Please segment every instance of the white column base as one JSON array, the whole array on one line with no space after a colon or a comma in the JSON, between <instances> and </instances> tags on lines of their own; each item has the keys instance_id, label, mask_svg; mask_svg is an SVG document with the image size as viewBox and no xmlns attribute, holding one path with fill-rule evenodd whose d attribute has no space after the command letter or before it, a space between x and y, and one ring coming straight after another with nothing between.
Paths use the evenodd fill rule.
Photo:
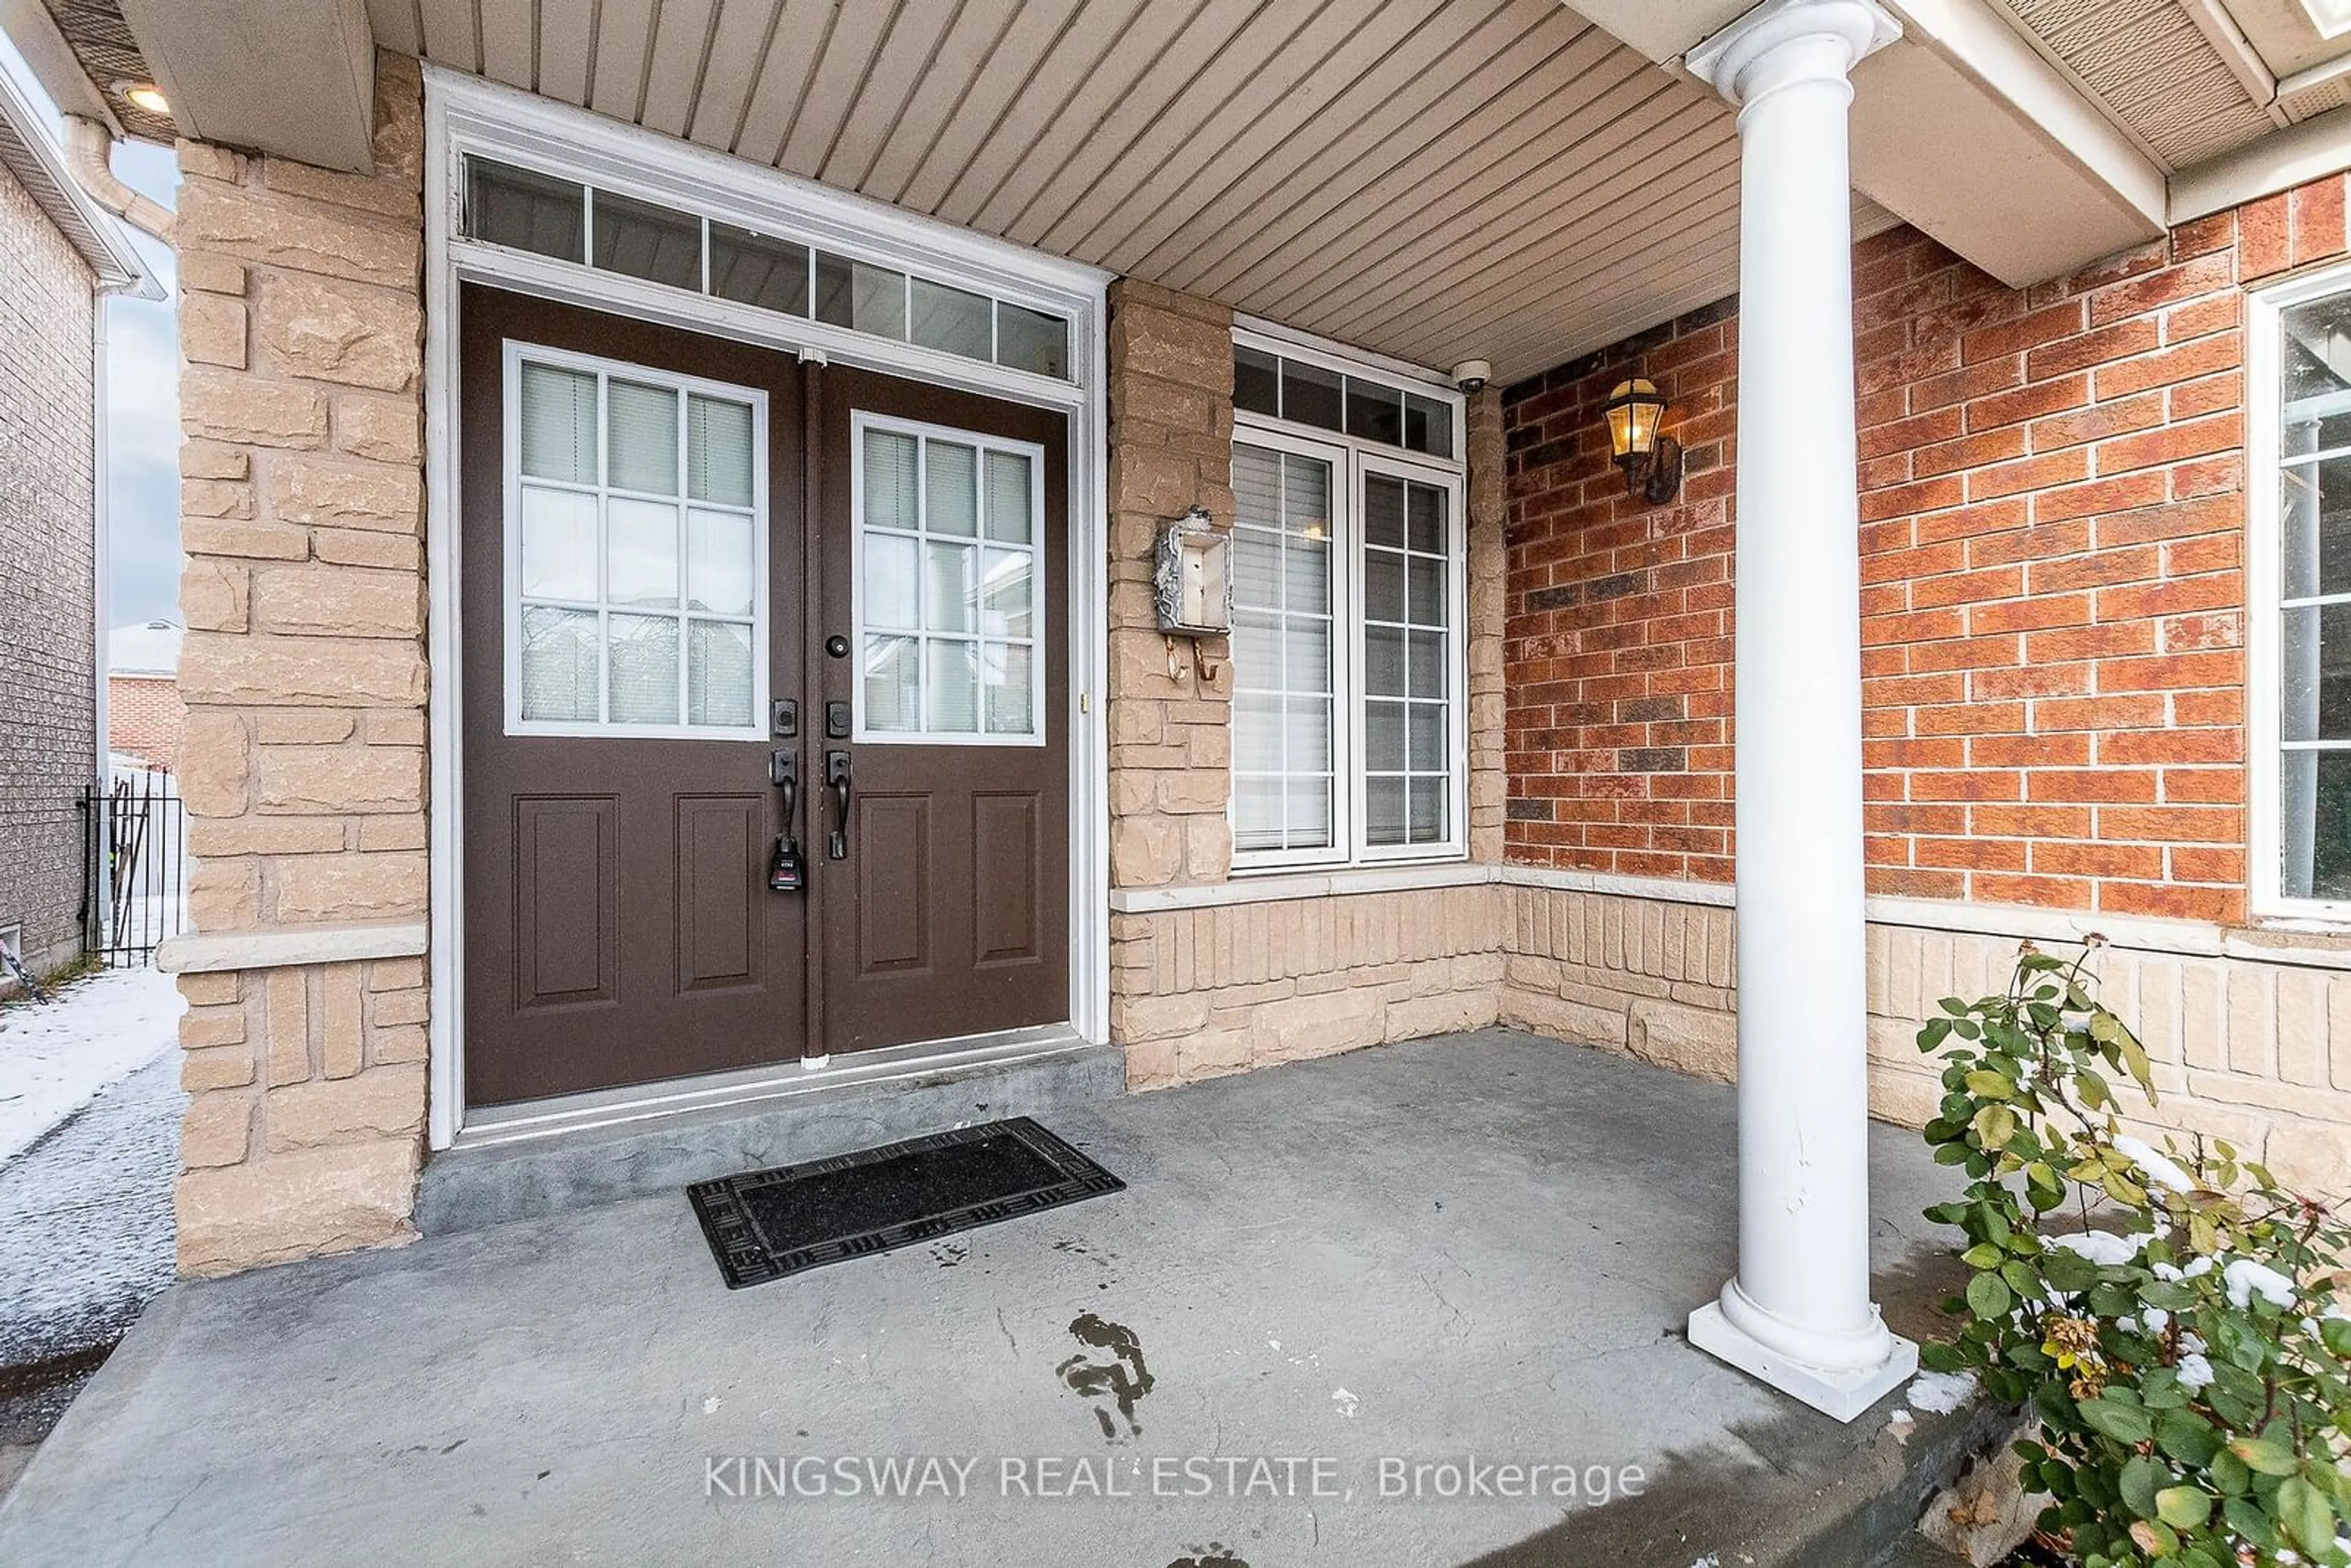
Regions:
<instances>
[{"instance_id":1,"label":"white column base","mask_svg":"<svg viewBox=\"0 0 2351 1568\"><path fill-rule=\"evenodd\" d=\"M1889 1334L1890 1353L1882 1365L1834 1372L1800 1363L1767 1346L1730 1322L1718 1301L1709 1301L1692 1313L1687 1328L1689 1343L1839 1421L1848 1424L1917 1372L1917 1346L1911 1341Z\"/></svg>"}]
</instances>

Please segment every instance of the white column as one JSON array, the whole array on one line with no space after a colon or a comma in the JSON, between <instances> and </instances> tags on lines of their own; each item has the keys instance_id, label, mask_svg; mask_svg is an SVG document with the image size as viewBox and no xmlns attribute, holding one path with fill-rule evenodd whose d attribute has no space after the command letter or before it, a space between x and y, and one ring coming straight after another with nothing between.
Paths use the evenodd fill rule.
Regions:
<instances>
[{"instance_id":1,"label":"white column","mask_svg":"<svg viewBox=\"0 0 2351 1568\"><path fill-rule=\"evenodd\" d=\"M1740 1199L1740 1272L1688 1323L1691 1343L1840 1420L1851 1420L1916 1370L1916 1347L1887 1332L1870 1296L1858 522L1847 131L1850 68L1899 34L1899 24L1871 0L1769 0L1690 54L1687 66L1739 106L1742 163L1735 569L1735 671Z\"/></svg>"}]
</instances>

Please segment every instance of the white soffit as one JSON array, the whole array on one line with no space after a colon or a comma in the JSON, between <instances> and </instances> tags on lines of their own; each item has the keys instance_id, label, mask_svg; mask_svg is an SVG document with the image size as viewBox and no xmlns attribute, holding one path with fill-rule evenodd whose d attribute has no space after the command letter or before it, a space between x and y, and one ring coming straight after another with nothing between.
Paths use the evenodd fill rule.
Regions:
<instances>
[{"instance_id":1,"label":"white soffit","mask_svg":"<svg viewBox=\"0 0 2351 1568\"><path fill-rule=\"evenodd\" d=\"M1905 24L1904 39L1871 56L1854 72L1852 173L1857 190L2011 286L2038 281L2162 232L2163 172L1983 0L1884 0ZM1748 7L1736 0L1698 0L1666 7L1648 0L1573 0L1580 11L1664 58L1682 53Z\"/></svg>"},{"instance_id":2,"label":"white soffit","mask_svg":"<svg viewBox=\"0 0 2351 1568\"><path fill-rule=\"evenodd\" d=\"M296 156L329 169L363 172L371 168L375 47L362 0L121 0L124 16L167 99L180 131L186 136Z\"/></svg>"},{"instance_id":3,"label":"white soffit","mask_svg":"<svg viewBox=\"0 0 2351 1568\"><path fill-rule=\"evenodd\" d=\"M1208 296L1244 310L1426 366L1484 357L1504 379L1534 372L1736 289L1738 158L1729 106L1552 0L370 0L370 17L381 45L1052 254Z\"/></svg>"}]
</instances>

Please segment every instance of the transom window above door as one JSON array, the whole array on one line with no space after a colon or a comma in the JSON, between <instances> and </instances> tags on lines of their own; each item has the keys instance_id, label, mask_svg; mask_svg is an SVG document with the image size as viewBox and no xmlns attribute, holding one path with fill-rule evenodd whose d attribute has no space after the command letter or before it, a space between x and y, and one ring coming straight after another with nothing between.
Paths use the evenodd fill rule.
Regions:
<instances>
[{"instance_id":1,"label":"transom window above door","mask_svg":"<svg viewBox=\"0 0 2351 1568\"><path fill-rule=\"evenodd\" d=\"M759 392L511 342L506 348L507 729L513 734L758 737L767 695L768 551L765 397Z\"/></svg>"},{"instance_id":2,"label":"transom window above door","mask_svg":"<svg viewBox=\"0 0 2351 1568\"><path fill-rule=\"evenodd\" d=\"M857 524L854 604L860 675L856 727L860 738L882 741L1040 746L1046 737L1040 635L1043 529L1042 448L860 413L855 419L853 490Z\"/></svg>"},{"instance_id":3,"label":"transom window above door","mask_svg":"<svg viewBox=\"0 0 2351 1568\"><path fill-rule=\"evenodd\" d=\"M1290 428L1301 422L1285 402L1277 414L1241 398L1234 443L1232 821L1236 871L1459 856L1466 852L1466 593L1461 464L1395 452L1406 426L1373 423L1336 438ZM1393 397L1398 410L1416 411L1424 452L1450 453L1459 402L1435 387ZM1364 380L1312 364L1335 387ZM1236 334L1239 355L1270 353Z\"/></svg>"}]
</instances>

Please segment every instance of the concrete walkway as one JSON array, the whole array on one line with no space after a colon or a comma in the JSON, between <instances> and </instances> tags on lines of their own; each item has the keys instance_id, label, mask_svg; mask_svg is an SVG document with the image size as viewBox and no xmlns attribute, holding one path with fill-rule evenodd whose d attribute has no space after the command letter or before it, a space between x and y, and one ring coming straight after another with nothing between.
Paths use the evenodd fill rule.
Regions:
<instances>
[{"instance_id":1,"label":"concrete walkway","mask_svg":"<svg viewBox=\"0 0 2351 1568\"><path fill-rule=\"evenodd\" d=\"M1840 1427L1687 1347L1680 1325L1734 1263L1731 1092L1583 1048L1495 1030L1368 1051L1058 1115L1054 1127L1128 1180L1126 1193L735 1293L725 1291L683 1197L653 1198L172 1291L94 1379L0 1511L0 1563L32 1564L328 1562L1210 1564L1553 1563L1583 1568L1862 1563L1896 1540L1981 1418L1875 1412ZM1879 1291L1898 1330L1921 1333L1949 1282L1919 1210L1948 1188L1913 1134L1880 1126L1873 1142ZM1538 1496L1463 1498L1468 1462L1557 1467L1515 1483ZM923 1496L843 1498L888 1459Z\"/></svg>"}]
</instances>

